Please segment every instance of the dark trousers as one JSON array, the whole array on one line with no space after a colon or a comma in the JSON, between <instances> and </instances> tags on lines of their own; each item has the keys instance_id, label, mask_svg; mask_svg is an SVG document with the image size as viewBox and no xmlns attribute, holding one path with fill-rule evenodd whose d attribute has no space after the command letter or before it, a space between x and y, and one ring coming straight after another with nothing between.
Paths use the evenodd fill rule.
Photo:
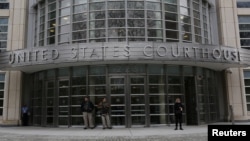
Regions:
<instances>
[{"instance_id":1,"label":"dark trousers","mask_svg":"<svg viewBox=\"0 0 250 141\"><path fill-rule=\"evenodd\" d=\"M23 113L22 116L22 125L24 126L28 126L28 124L29 118L28 113Z\"/></svg>"},{"instance_id":2,"label":"dark trousers","mask_svg":"<svg viewBox=\"0 0 250 141\"><path fill-rule=\"evenodd\" d=\"M176 128L178 127L178 123L181 129L182 126L182 114L175 114L175 120Z\"/></svg>"}]
</instances>

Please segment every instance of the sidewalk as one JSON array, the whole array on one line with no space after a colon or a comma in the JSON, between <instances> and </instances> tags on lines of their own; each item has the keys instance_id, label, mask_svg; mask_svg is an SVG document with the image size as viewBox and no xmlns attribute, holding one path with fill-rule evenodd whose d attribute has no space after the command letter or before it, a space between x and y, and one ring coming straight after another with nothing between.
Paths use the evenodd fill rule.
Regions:
<instances>
[{"instance_id":1,"label":"sidewalk","mask_svg":"<svg viewBox=\"0 0 250 141\"><path fill-rule=\"evenodd\" d=\"M170 126L166 126L139 128L123 128L115 127L112 129L107 129L103 130L102 127L97 127L94 129L89 129L85 130L81 127L76 127L64 128L60 127L56 128L42 127L36 127L30 126L24 127L20 126L14 127L0 127L0 141L94 141L153 141L207 141L207 125L191 126L183 126L184 130L174 130L174 125ZM250 125L250 122L236 122L235 125ZM233 124L229 122L223 123L212 123L215 124L221 124L219 125L228 124Z\"/></svg>"},{"instance_id":2,"label":"sidewalk","mask_svg":"<svg viewBox=\"0 0 250 141\"><path fill-rule=\"evenodd\" d=\"M79 127L63 128L34 127L30 126L26 127L0 127L0 141L93 141L91 140L100 141L184 141L182 140L189 141L207 141L207 125L201 125L199 126L183 126L184 130L174 130L174 126L149 127L147 128L118 128L114 127L113 129L107 129L103 130L102 127L97 127L94 129L89 129L85 130Z\"/></svg>"}]
</instances>

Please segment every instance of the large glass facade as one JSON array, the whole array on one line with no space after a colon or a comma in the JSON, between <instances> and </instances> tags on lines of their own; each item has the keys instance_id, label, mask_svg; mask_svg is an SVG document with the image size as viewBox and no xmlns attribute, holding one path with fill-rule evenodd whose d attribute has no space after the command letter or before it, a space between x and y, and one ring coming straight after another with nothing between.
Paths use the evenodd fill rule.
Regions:
<instances>
[{"instance_id":1,"label":"large glass facade","mask_svg":"<svg viewBox=\"0 0 250 141\"><path fill-rule=\"evenodd\" d=\"M35 27L39 27L36 32L39 36L39 40L34 42L40 42L33 45L38 46L66 44L92 42L105 42L142 41L165 42L184 42L210 44L209 9L209 4L203 0L114 0L58 0L41 0L36 7L37 12L36 17Z\"/></svg>"},{"instance_id":2,"label":"large glass facade","mask_svg":"<svg viewBox=\"0 0 250 141\"><path fill-rule=\"evenodd\" d=\"M183 119L184 123L188 125L195 125L217 121L218 110L216 109L217 105L218 94L217 96L216 72L208 69L196 67L172 65L140 64L121 64L117 65L80 66L76 67L61 68L43 71L34 73L34 93L32 93L32 119L33 125L44 126L83 126L83 120L80 105L84 96L89 96L91 101L95 104L99 103L101 98L106 97L111 104L111 121L113 126L132 127L141 126L143 127L174 124L174 104L175 98L180 97L185 107ZM102 125L100 115L94 114L96 126ZM94 113L98 112L95 109Z\"/></svg>"}]
</instances>

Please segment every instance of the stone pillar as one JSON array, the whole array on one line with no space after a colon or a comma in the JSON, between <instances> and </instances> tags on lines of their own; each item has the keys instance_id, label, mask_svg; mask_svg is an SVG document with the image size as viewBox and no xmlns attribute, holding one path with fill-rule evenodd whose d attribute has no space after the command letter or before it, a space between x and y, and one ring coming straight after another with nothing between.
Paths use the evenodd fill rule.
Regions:
<instances>
[{"instance_id":1,"label":"stone pillar","mask_svg":"<svg viewBox=\"0 0 250 141\"><path fill-rule=\"evenodd\" d=\"M241 68L229 68L225 71L226 83L226 92L227 98L228 108L226 109L230 110L226 113L229 113L228 118L228 120L231 120L231 112L229 106L232 106L233 112L234 120L246 120L247 118L246 99L245 93L244 90L244 84L243 69ZM239 30L238 25L238 18L239 10L238 10L236 5L237 1L235 0L218 0L217 3L219 28L220 32L220 44L237 48L240 48ZM247 12L248 16L250 11Z\"/></svg>"},{"instance_id":2,"label":"stone pillar","mask_svg":"<svg viewBox=\"0 0 250 141\"><path fill-rule=\"evenodd\" d=\"M5 87L4 103L3 116L2 125L20 125L20 108L21 96L22 88L21 90L22 84L22 73L19 71L8 71L10 72L6 72Z\"/></svg>"}]
</instances>

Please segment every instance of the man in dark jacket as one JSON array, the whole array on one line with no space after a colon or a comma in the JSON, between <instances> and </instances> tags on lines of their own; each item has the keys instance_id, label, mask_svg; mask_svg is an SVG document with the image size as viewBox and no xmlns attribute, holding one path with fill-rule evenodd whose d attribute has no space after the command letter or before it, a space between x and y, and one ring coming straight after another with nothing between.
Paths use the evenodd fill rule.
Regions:
<instances>
[{"instance_id":1,"label":"man in dark jacket","mask_svg":"<svg viewBox=\"0 0 250 141\"><path fill-rule=\"evenodd\" d=\"M178 126L178 122L179 124L180 131L181 130L183 130L182 125L182 114L184 106L183 105L181 102L180 98L176 98L174 106L175 118L176 127L175 130L177 130Z\"/></svg>"},{"instance_id":2,"label":"man in dark jacket","mask_svg":"<svg viewBox=\"0 0 250 141\"><path fill-rule=\"evenodd\" d=\"M83 115L84 125L85 125L84 129L90 128L92 129L94 128L93 119L92 111L94 110L94 106L92 102L90 101L88 97L85 97L82 103L81 104L81 108Z\"/></svg>"}]
</instances>

